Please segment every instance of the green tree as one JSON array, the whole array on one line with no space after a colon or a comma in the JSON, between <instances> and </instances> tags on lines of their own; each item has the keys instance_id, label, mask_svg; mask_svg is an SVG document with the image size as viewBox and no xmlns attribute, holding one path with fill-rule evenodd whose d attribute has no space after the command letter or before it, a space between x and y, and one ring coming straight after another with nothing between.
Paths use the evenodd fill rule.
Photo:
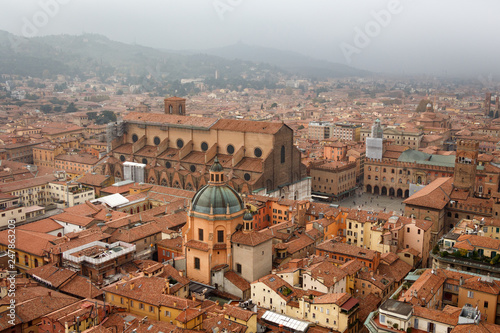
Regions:
<instances>
[{"instance_id":1,"label":"green tree","mask_svg":"<svg viewBox=\"0 0 500 333\"><path fill-rule=\"evenodd\" d=\"M66 113L70 113L77 112L78 110L74 104L75 103L71 102L66 109Z\"/></svg>"},{"instance_id":2,"label":"green tree","mask_svg":"<svg viewBox=\"0 0 500 333\"><path fill-rule=\"evenodd\" d=\"M100 112L87 112L87 116L88 116L90 120L94 121L95 124L100 125L106 124L110 122L115 122L117 119L116 114L112 111L106 110L104 110Z\"/></svg>"},{"instance_id":3,"label":"green tree","mask_svg":"<svg viewBox=\"0 0 500 333\"><path fill-rule=\"evenodd\" d=\"M49 113L52 112L52 106L48 104L44 104L46 105L41 105L40 110L41 111L45 113Z\"/></svg>"}]
</instances>

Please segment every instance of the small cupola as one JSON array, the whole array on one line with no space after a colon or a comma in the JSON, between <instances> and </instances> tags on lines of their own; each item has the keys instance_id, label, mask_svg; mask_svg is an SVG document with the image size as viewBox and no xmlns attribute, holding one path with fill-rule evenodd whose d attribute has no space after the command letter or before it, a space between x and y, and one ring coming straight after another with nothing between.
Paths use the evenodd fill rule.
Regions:
<instances>
[{"instance_id":1,"label":"small cupola","mask_svg":"<svg viewBox=\"0 0 500 333\"><path fill-rule=\"evenodd\" d=\"M245 232L249 232L253 230L253 217L252 213L248 210L247 210L244 215L243 218L243 225L244 223L243 230Z\"/></svg>"},{"instance_id":2,"label":"small cupola","mask_svg":"<svg viewBox=\"0 0 500 333\"><path fill-rule=\"evenodd\" d=\"M210 169L209 174L210 172L210 183L215 184L223 184L224 182L224 169L220 163L217 156L216 156L213 164Z\"/></svg>"}]
</instances>

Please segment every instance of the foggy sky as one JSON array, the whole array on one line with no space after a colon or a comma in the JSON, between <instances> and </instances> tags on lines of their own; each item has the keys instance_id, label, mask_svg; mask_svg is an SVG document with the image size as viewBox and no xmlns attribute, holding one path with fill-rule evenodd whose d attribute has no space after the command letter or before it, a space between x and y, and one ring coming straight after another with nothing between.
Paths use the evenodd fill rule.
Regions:
<instances>
[{"instance_id":1,"label":"foggy sky","mask_svg":"<svg viewBox=\"0 0 500 333\"><path fill-rule=\"evenodd\" d=\"M500 75L498 63L500 56L500 1L494 0L302 0L147 0L140 1L120 0L0 0L0 29L22 36L26 21L33 22L46 3L59 2L59 8L49 7L55 12L39 27L36 35L98 33L117 41L173 50L200 50L230 45L240 41L248 44L294 51L317 58L373 71L403 74L423 73L454 76L467 75L473 77L494 75L497 79ZM386 13L393 7L398 9L382 25L378 23L373 12ZM356 44L356 31L366 32L367 27L374 28L368 41ZM352 51L349 62L342 52L341 45Z\"/></svg>"}]
</instances>

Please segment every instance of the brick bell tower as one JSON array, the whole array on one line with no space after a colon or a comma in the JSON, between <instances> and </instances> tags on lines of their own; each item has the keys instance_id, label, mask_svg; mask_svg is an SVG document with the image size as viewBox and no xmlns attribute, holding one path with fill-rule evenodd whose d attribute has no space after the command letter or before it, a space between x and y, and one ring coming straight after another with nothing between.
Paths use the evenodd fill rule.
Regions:
<instances>
[{"instance_id":1,"label":"brick bell tower","mask_svg":"<svg viewBox=\"0 0 500 333\"><path fill-rule=\"evenodd\" d=\"M479 148L479 142L475 141L467 141L459 140L457 144L453 185L456 188L471 191L471 195L474 190L476 174L478 154Z\"/></svg>"},{"instance_id":2,"label":"brick bell tower","mask_svg":"<svg viewBox=\"0 0 500 333\"><path fill-rule=\"evenodd\" d=\"M164 101L164 106L165 114L184 115L186 114L185 103L186 105L186 99L174 96L174 97L165 98Z\"/></svg>"}]
</instances>

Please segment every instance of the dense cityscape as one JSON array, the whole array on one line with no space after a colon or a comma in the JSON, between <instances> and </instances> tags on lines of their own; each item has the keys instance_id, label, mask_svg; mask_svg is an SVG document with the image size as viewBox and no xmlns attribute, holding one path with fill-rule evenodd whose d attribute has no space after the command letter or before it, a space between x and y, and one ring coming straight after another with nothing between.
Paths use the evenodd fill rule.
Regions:
<instances>
[{"instance_id":1,"label":"dense cityscape","mask_svg":"<svg viewBox=\"0 0 500 333\"><path fill-rule=\"evenodd\" d=\"M118 42L96 34L21 37L0 30L0 264L0 333L193 333L253 333L276 332L311 333L473 333L500 332L500 86L491 76L405 75L372 72L338 64L316 61L276 50L276 63L224 57L217 54L178 53ZM215 10L231 10L215 1ZM237 47L248 52L253 47L239 43Z\"/></svg>"}]
</instances>

